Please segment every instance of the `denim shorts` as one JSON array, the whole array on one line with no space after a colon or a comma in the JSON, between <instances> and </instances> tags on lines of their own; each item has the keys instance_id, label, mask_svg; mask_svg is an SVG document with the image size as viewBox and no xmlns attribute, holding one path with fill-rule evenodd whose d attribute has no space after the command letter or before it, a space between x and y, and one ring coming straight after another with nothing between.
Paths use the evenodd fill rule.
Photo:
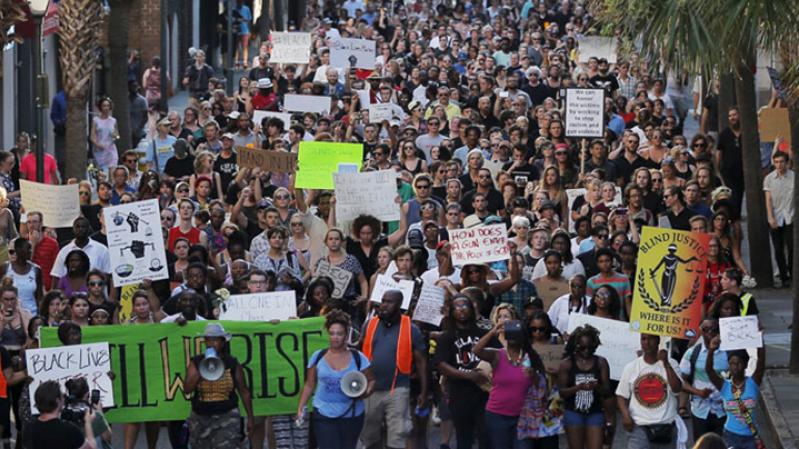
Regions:
<instances>
[{"instance_id":1,"label":"denim shorts","mask_svg":"<svg viewBox=\"0 0 799 449\"><path fill-rule=\"evenodd\" d=\"M562 420L563 425L566 427L604 427L606 423L604 413L584 414L577 412L568 410L564 410L564 414Z\"/></svg>"}]
</instances>

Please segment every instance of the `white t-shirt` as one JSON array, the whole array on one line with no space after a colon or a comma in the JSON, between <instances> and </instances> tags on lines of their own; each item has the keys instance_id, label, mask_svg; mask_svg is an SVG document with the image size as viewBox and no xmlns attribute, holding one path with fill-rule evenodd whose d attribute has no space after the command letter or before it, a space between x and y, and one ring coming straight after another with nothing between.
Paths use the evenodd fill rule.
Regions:
<instances>
[{"instance_id":1,"label":"white t-shirt","mask_svg":"<svg viewBox=\"0 0 799 449\"><path fill-rule=\"evenodd\" d=\"M182 313L176 313L178 314L170 315L161 320L160 323L172 323L176 322L176 320L182 316ZM206 319L198 315L197 315L195 320L198 321L205 321Z\"/></svg>"},{"instance_id":2,"label":"white t-shirt","mask_svg":"<svg viewBox=\"0 0 799 449\"><path fill-rule=\"evenodd\" d=\"M666 369L660 361L651 365L645 362L643 357L639 357L625 366L615 394L629 400L629 412L636 426L655 424L667 424L673 422L677 417L678 400L679 394L672 391L669 385ZM679 376L679 368L676 360L669 357L668 361L677 376Z\"/></svg>"},{"instance_id":3,"label":"white t-shirt","mask_svg":"<svg viewBox=\"0 0 799 449\"><path fill-rule=\"evenodd\" d=\"M426 285L435 285L435 283L441 276L438 267L427 270L427 271L422 274L421 278ZM447 276L447 280L448 279L454 284L461 282L460 269L459 267L454 267L454 271L451 275Z\"/></svg>"},{"instance_id":4,"label":"white t-shirt","mask_svg":"<svg viewBox=\"0 0 799 449\"><path fill-rule=\"evenodd\" d=\"M67 269L65 265L67 255L73 250L78 249L87 254L90 262L90 269L98 269L107 274L111 273L111 265L108 247L92 239L89 239L89 243L84 247L80 248L75 244L74 240L65 246L59 251L50 273L54 277L63 277L67 275Z\"/></svg>"},{"instance_id":5,"label":"white t-shirt","mask_svg":"<svg viewBox=\"0 0 799 449\"><path fill-rule=\"evenodd\" d=\"M569 322L569 318L572 313L577 314L587 314L587 306L591 303L591 299L589 296L585 295L583 299L583 305L577 310L570 311L570 294L565 294L556 299L552 304L547 312L549 316L553 326L563 333L568 331Z\"/></svg>"}]
</instances>

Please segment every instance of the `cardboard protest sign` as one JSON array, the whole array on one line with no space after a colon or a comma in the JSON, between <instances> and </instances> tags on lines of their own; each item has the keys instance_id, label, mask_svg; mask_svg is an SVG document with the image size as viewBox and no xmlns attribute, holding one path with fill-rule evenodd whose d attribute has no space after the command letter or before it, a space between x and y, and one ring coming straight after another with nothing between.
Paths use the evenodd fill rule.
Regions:
<instances>
[{"instance_id":1,"label":"cardboard protest sign","mask_svg":"<svg viewBox=\"0 0 799 449\"><path fill-rule=\"evenodd\" d=\"M284 108L286 111L297 112L311 112L323 115L327 114L330 109L331 101L330 97L324 96L301 95L295 94L286 94L284 97Z\"/></svg>"},{"instance_id":2,"label":"cardboard protest sign","mask_svg":"<svg viewBox=\"0 0 799 449\"><path fill-rule=\"evenodd\" d=\"M432 285L423 284L419 296L413 315L413 320L428 323L435 326L440 326L444 315L442 311L445 301L445 289Z\"/></svg>"},{"instance_id":3,"label":"cardboard protest sign","mask_svg":"<svg viewBox=\"0 0 799 449\"><path fill-rule=\"evenodd\" d=\"M571 314L569 320L568 333L572 334L576 328L587 324L599 330L601 343L595 354L606 358L609 364L611 379L619 380L625 366L638 357L637 352L641 349L640 340L640 335L630 331L628 322L606 319L584 314Z\"/></svg>"},{"instance_id":4,"label":"cardboard protest sign","mask_svg":"<svg viewBox=\"0 0 799 449\"><path fill-rule=\"evenodd\" d=\"M604 137L605 124L604 105L605 89L591 89L571 88L565 90L565 114L564 118L565 136L571 138L583 138L587 139L600 138Z\"/></svg>"},{"instance_id":5,"label":"cardboard protest sign","mask_svg":"<svg viewBox=\"0 0 799 449\"><path fill-rule=\"evenodd\" d=\"M760 348L763 344L762 333L759 329L759 321L757 316L740 316L719 319L720 350L727 351L742 349L749 349Z\"/></svg>"},{"instance_id":6,"label":"cardboard protest sign","mask_svg":"<svg viewBox=\"0 0 799 449\"><path fill-rule=\"evenodd\" d=\"M295 183L295 187L311 189L334 189L333 173L337 171L340 163L348 163L357 164L360 171L363 160L363 144L302 141L299 146L298 167Z\"/></svg>"},{"instance_id":7,"label":"cardboard protest sign","mask_svg":"<svg viewBox=\"0 0 799 449\"><path fill-rule=\"evenodd\" d=\"M110 207L102 209L104 214L114 286L122 286L130 284L137 284L145 279L157 280L169 278L163 237L161 232L160 207L157 199L153 199Z\"/></svg>"},{"instance_id":8,"label":"cardboard protest sign","mask_svg":"<svg viewBox=\"0 0 799 449\"><path fill-rule=\"evenodd\" d=\"M336 265L330 264L328 260L321 259L314 272L315 272L316 277L326 276L332 279L334 283L334 290L332 296L334 298L342 298L346 292L346 290L353 276L352 272L344 269Z\"/></svg>"},{"instance_id":9,"label":"cardboard protest sign","mask_svg":"<svg viewBox=\"0 0 799 449\"><path fill-rule=\"evenodd\" d=\"M336 198L336 218L340 221L350 221L362 214L369 214L382 221L394 221L400 219L400 206L394 201L397 196L397 173L392 170L382 170L373 172L357 173L333 173Z\"/></svg>"},{"instance_id":10,"label":"cardboard protest sign","mask_svg":"<svg viewBox=\"0 0 799 449\"><path fill-rule=\"evenodd\" d=\"M579 56L578 61L583 63L587 63L591 57L602 58L607 59L610 64L617 63L617 39L612 37L592 36L584 36L579 39L579 45L578 52Z\"/></svg>"},{"instance_id":11,"label":"cardboard protest sign","mask_svg":"<svg viewBox=\"0 0 799 449\"><path fill-rule=\"evenodd\" d=\"M393 112L394 110L392 104L388 103L381 103L377 104L369 104L369 119L370 123L382 123L383 120L391 120L393 116Z\"/></svg>"},{"instance_id":12,"label":"cardboard protest sign","mask_svg":"<svg viewBox=\"0 0 799 449\"><path fill-rule=\"evenodd\" d=\"M270 63L283 63L308 64L311 52L311 34L304 32L271 32L272 42L272 48L270 58Z\"/></svg>"},{"instance_id":13,"label":"cardboard protest sign","mask_svg":"<svg viewBox=\"0 0 799 449\"><path fill-rule=\"evenodd\" d=\"M21 198L26 211L37 211L42 213L44 226L54 228L67 228L72 227L74 220L80 216L80 206L77 184L63 185L51 185L33 182L25 180L20 180Z\"/></svg>"},{"instance_id":14,"label":"cardboard protest sign","mask_svg":"<svg viewBox=\"0 0 799 449\"><path fill-rule=\"evenodd\" d=\"M776 92L778 99L785 100L787 99L781 80L778 73L776 69L772 67L766 67L767 71L769 75L772 85Z\"/></svg>"},{"instance_id":15,"label":"cardboard protest sign","mask_svg":"<svg viewBox=\"0 0 799 449\"><path fill-rule=\"evenodd\" d=\"M692 339L697 336L702 314L701 306L705 283L709 234L694 233L670 229L663 229L645 226L642 232L630 322L630 327L633 331L638 332L685 339Z\"/></svg>"},{"instance_id":16,"label":"cardboard protest sign","mask_svg":"<svg viewBox=\"0 0 799 449\"><path fill-rule=\"evenodd\" d=\"M470 263L484 263L508 259L509 253L507 242L507 230L504 224L497 224L464 229L450 230L450 236L452 263L456 265L462 265Z\"/></svg>"},{"instance_id":17,"label":"cardboard protest sign","mask_svg":"<svg viewBox=\"0 0 799 449\"><path fill-rule=\"evenodd\" d=\"M375 69L376 47L376 41L372 40L353 38L342 38L330 43L330 66L336 68Z\"/></svg>"},{"instance_id":18,"label":"cardboard protest sign","mask_svg":"<svg viewBox=\"0 0 799 449\"><path fill-rule=\"evenodd\" d=\"M237 161L239 166L243 168L259 168L266 171L281 173L295 173L297 165L297 154L284 151L266 150L258 148L252 148L241 146L237 146Z\"/></svg>"},{"instance_id":19,"label":"cardboard protest sign","mask_svg":"<svg viewBox=\"0 0 799 449\"><path fill-rule=\"evenodd\" d=\"M789 113L787 108L764 108L760 110L760 138L761 142L774 142L779 135L783 141L791 143L791 131L790 126Z\"/></svg>"},{"instance_id":20,"label":"cardboard protest sign","mask_svg":"<svg viewBox=\"0 0 799 449\"><path fill-rule=\"evenodd\" d=\"M136 422L186 419L191 409L191 395L184 393L183 388L190 357L204 353L205 348L203 336L207 322L190 321L184 327L173 324L147 324L127 326L91 326L83 329L82 340L87 343L106 342L110 350L110 368L116 375L113 384L114 407L105 416L111 422ZM252 394L254 414L258 416L295 413L304 382L305 368L313 352L329 345L323 328L324 318L310 318L301 320L284 321L274 325L255 322L226 321L222 323L227 331L233 334L229 343L232 355L240 362ZM41 328L42 344L49 348L59 344L56 328ZM68 348L53 348L60 351Z\"/></svg>"},{"instance_id":21,"label":"cardboard protest sign","mask_svg":"<svg viewBox=\"0 0 799 449\"><path fill-rule=\"evenodd\" d=\"M219 320L242 321L253 321L264 322L276 319L284 321L297 315L296 292L292 290L236 295L232 295L220 304Z\"/></svg>"},{"instance_id":22,"label":"cardboard protest sign","mask_svg":"<svg viewBox=\"0 0 799 449\"><path fill-rule=\"evenodd\" d=\"M563 359L563 355L565 351L565 345L561 344L534 344L533 348L539 355L546 368L557 370Z\"/></svg>"},{"instance_id":23,"label":"cardboard protest sign","mask_svg":"<svg viewBox=\"0 0 799 449\"><path fill-rule=\"evenodd\" d=\"M263 124L263 119L274 118L280 118L283 122L283 126L282 130L287 132L291 124L291 114L287 113L284 113L268 111L255 110L253 113L253 122L258 125L265 130L266 128Z\"/></svg>"},{"instance_id":24,"label":"cardboard protest sign","mask_svg":"<svg viewBox=\"0 0 799 449\"><path fill-rule=\"evenodd\" d=\"M375 285L370 296L370 301L372 302L381 303L385 292L393 289L400 290L403 295L401 309L408 310L412 300L415 283L409 280L401 280L398 282L394 281L390 276L384 275L378 275L375 282Z\"/></svg>"},{"instance_id":25,"label":"cardboard protest sign","mask_svg":"<svg viewBox=\"0 0 799 449\"><path fill-rule=\"evenodd\" d=\"M67 380L81 377L86 378L90 390L96 389L100 391L103 409L115 406L114 387L107 373L112 369L110 350L107 342L39 349L25 350L26 363L28 375L34 379L28 386L30 397L34 399L36 390L43 382L53 380L58 381L66 392L65 384ZM39 413L34 401L30 401L33 415Z\"/></svg>"}]
</instances>

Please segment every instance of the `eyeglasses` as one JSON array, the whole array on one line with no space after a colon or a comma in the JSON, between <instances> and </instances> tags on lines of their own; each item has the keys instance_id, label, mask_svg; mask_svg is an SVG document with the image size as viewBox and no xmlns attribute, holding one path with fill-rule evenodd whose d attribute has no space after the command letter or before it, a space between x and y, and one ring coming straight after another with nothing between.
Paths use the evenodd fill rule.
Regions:
<instances>
[{"instance_id":1,"label":"eyeglasses","mask_svg":"<svg viewBox=\"0 0 799 449\"><path fill-rule=\"evenodd\" d=\"M8 253L12 255L13 255L17 252L13 249L8 249Z\"/></svg>"},{"instance_id":2,"label":"eyeglasses","mask_svg":"<svg viewBox=\"0 0 799 449\"><path fill-rule=\"evenodd\" d=\"M283 195L276 195L275 198L277 200L282 200L289 199L290 197L290 195L285 194Z\"/></svg>"},{"instance_id":3,"label":"eyeglasses","mask_svg":"<svg viewBox=\"0 0 799 449\"><path fill-rule=\"evenodd\" d=\"M544 332L549 329L546 327L541 327L530 326L528 329L530 333L543 332Z\"/></svg>"},{"instance_id":4,"label":"eyeglasses","mask_svg":"<svg viewBox=\"0 0 799 449\"><path fill-rule=\"evenodd\" d=\"M441 124L438 122L428 122L428 125L431 126L438 126Z\"/></svg>"},{"instance_id":5,"label":"eyeglasses","mask_svg":"<svg viewBox=\"0 0 799 449\"><path fill-rule=\"evenodd\" d=\"M703 332L707 332L709 333L714 332L718 332L719 330L719 328L715 326L707 327L701 327L701 329Z\"/></svg>"},{"instance_id":6,"label":"eyeglasses","mask_svg":"<svg viewBox=\"0 0 799 449\"><path fill-rule=\"evenodd\" d=\"M126 204L131 203L134 201L132 200L120 200L120 204Z\"/></svg>"},{"instance_id":7,"label":"eyeglasses","mask_svg":"<svg viewBox=\"0 0 799 449\"><path fill-rule=\"evenodd\" d=\"M175 219L171 216L161 216L161 220L171 221Z\"/></svg>"},{"instance_id":8,"label":"eyeglasses","mask_svg":"<svg viewBox=\"0 0 799 449\"><path fill-rule=\"evenodd\" d=\"M90 196L91 194L90 192L84 191L79 191L79 195L82 196Z\"/></svg>"},{"instance_id":9,"label":"eyeglasses","mask_svg":"<svg viewBox=\"0 0 799 449\"><path fill-rule=\"evenodd\" d=\"M567 152L565 151L556 151L555 154L556 156L567 155Z\"/></svg>"},{"instance_id":10,"label":"eyeglasses","mask_svg":"<svg viewBox=\"0 0 799 449\"><path fill-rule=\"evenodd\" d=\"M429 189L430 187L429 183L424 185L417 185L416 188L424 190L425 189Z\"/></svg>"},{"instance_id":11,"label":"eyeglasses","mask_svg":"<svg viewBox=\"0 0 799 449\"><path fill-rule=\"evenodd\" d=\"M696 143L692 146L695 148L704 148L705 146L705 144L703 143Z\"/></svg>"},{"instance_id":12,"label":"eyeglasses","mask_svg":"<svg viewBox=\"0 0 799 449\"><path fill-rule=\"evenodd\" d=\"M177 192L180 193L188 193L189 191L189 189L187 188L181 188L183 189L178 189Z\"/></svg>"},{"instance_id":13,"label":"eyeglasses","mask_svg":"<svg viewBox=\"0 0 799 449\"><path fill-rule=\"evenodd\" d=\"M89 281L88 284L88 286L93 287L97 287L105 285L106 284L102 281Z\"/></svg>"},{"instance_id":14,"label":"eyeglasses","mask_svg":"<svg viewBox=\"0 0 799 449\"><path fill-rule=\"evenodd\" d=\"M653 178L652 181L652 183L662 183L663 181L662 179L658 178Z\"/></svg>"},{"instance_id":15,"label":"eyeglasses","mask_svg":"<svg viewBox=\"0 0 799 449\"><path fill-rule=\"evenodd\" d=\"M268 282L265 280L251 280L253 279L249 280L248 281L249 284L258 285L264 285Z\"/></svg>"},{"instance_id":16,"label":"eyeglasses","mask_svg":"<svg viewBox=\"0 0 799 449\"><path fill-rule=\"evenodd\" d=\"M469 305L467 304L461 304L457 305L454 305L453 308L455 310L464 310L469 309Z\"/></svg>"},{"instance_id":17,"label":"eyeglasses","mask_svg":"<svg viewBox=\"0 0 799 449\"><path fill-rule=\"evenodd\" d=\"M132 163L136 163L137 161L137 159L127 159L126 158L125 163L131 164Z\"/></svg>"},{"instance_id":18,"label":"eyeglasses","mask_svg":"<svg viewBox=\"0 0 799 449\"><path fill-rule=\"evenodd\" d=\"M433 205L424 205L420 207L421 212L422 211L431 211L435 210L435 206Z\"/></svg>"},{"instance_id":19,"label":"eyeglasses","mask_svg":"<svg viewBox=\"0 0 799 449\"><path fill-rule=\"evenodd\" d=\"M596 237L602 240L604 240L608 239L609 235L607 234L600 234Z\"/></svg>"}]
</instances>

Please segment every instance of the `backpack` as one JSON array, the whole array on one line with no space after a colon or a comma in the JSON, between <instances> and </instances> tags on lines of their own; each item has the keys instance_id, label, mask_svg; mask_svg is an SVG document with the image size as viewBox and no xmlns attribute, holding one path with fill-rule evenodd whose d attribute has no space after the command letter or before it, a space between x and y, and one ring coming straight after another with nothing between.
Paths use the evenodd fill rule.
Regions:
<instances>
[{"instance_id":1,"label":"backpack","mask_svg":"<svg viewBox=\"0 0 799 449\"><path fill-rule=\"evenodd\" d=\"M693 350L689 358L690 370L689 374L687 376L686 382L693 384L694 376L697 361L699 356L701 352L701 343L696 345L692 348Z\"/></svg>"},{"instance_id":2,"label":"backpack","mask_svg":"<svg viewBox=\"0 0 799 449\"><path fill-rule=\"evenodd\" d=\"M357 398L352 398L351 403L347 410L339 416L334 418L327 418L330 419L339 419L345 417L348 413L352 412L352 417L355 417L355 407L357 402ZM356 363L356 369L360 372L361 365L361 361L359 351L355 349L350 348L349 350ZM329 350L329 348L325 348L320 350L319 354L313 365L315 368Z\"/></svg>"}]
</instances>

